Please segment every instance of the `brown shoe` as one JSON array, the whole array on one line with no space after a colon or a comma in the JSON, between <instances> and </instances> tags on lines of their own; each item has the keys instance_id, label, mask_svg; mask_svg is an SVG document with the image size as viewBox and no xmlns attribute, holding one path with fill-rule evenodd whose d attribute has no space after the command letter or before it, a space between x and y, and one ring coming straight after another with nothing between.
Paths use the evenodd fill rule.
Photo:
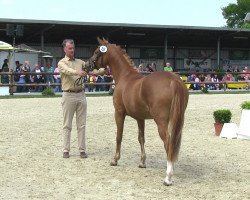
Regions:
<instances>
[{"instance_id":1,"label":"brown shoe","mask_svg":"<svg viewBox=\"0 0 250 200\"><path fill-rule=\"evenodd\" d=\"M89 156L84 152L80 152L80 157L83 158L87 158Z\"/></svg>"},{"instance_id":2,"label":"brown shoe","mask_svg":"<svg viewBox=\"0 0 250 200\"><path fill-rule=\"evenodd\" d=\"M63 158L69 158L70 156L69 157L69 152L64 152L63 154Z\"/></svg>"}]
</instances>

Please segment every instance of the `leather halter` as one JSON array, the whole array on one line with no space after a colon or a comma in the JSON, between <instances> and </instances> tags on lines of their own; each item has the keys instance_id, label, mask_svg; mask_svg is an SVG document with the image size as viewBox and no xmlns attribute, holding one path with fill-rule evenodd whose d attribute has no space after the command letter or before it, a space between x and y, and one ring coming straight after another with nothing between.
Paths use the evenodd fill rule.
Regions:
<instances>
[{"instance_id":1,"label":"leather halter","mask_svg":"<svg viewBox=\"0 0 250 200\"><path fill-rule=\"evenodd\" d=\"M101 52L100 48L101 46L105 46L107 49L108 43L107 45L103 45L99 46L99 51L97 53L96 59L94 60L89 59L88 63L88 67L87 65L83 70L87 72L88 73L89 71L93 71L94 69L98 69L96 63L100 57L102 59L101 62L102 67L103 65L103 55L107 52ZM83 87L84 81L84 77L81 77L77 78L74 84L74 87L79 86ZM105 66L104 68L106 68Z\"/></svg>"},{"instance_id":2,"label":"leather halter","mask_svg":"<svg viewBox=\"0 0 250 200\"><path fill-rule=\"evenodd\" d=\"M107 68L103 66L103 55L107 52L102 52L100 49L100 47L105 46L107 49L108 51L108 43L107 45L103 45L99 46L99 51L95 54L97 54L96 57L96 59L95 60L91 60L90 58L89 62L92 66L93 64L95 69L96 68L97 69L98 68L96 64L99 59L101 58L101 66L105 68Z\"/></svg>"}]
</instances>

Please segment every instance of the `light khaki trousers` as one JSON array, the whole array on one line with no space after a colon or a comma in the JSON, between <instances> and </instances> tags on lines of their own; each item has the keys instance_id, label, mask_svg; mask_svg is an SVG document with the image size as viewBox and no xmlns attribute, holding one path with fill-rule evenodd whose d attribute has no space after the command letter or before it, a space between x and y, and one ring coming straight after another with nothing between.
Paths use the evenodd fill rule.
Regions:
<instances>
[{"instance_id":1,"label":"light khaki trousers","mask_svg":"<svg viewBox=\"0 0 250 200\"><path fill-rule=\"evenodd\" d=\"M62 97L63 120L63 137L64 135L63 144L63 152L69 152L70 150L70 142L72 126L72 123L75 112L76 114L76 123L77 129L78 143L79 151L82 152L86 152L86 143L85 136L86 122L87 108L87 104L86 97L84 92L77 93L73 93L63 92Z\"/></svg>"}]
</instances>

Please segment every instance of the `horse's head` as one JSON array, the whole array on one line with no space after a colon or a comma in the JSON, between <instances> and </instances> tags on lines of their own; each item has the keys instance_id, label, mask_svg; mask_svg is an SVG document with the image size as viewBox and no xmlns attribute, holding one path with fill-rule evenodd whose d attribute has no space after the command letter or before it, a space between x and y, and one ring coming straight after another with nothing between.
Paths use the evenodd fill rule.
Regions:
<instances>
[{"instance_id":1,"label":"horse's head","mask_svg":"<svg viewBox=\"0 0 250 200\"><path fill-rule=\"evenodd\" d=\"M94 52L93 56L89 59L89 62L93 69L94 68L98 69L101 68L106 68L108 63L107 61L108 61L107 57L108 49L109 42L108 41L104 39L99 39L101 38L97 37L98 43L99 41L99 46L97 48Z\"/></svg>"}]
</instances>

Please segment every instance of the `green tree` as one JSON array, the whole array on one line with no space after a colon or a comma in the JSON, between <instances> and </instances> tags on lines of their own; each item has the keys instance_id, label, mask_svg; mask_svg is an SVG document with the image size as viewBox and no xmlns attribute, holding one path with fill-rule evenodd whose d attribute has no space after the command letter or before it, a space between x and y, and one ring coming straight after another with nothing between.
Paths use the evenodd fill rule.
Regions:
<instances>
[{"instance_id":1,"label":"green tree","mask_svg":"<svg viewBox=\"0 0 250 200\"><path fill-rule=\"evenodd\" d=\"M237 0L237 4L231 3L227 6L222 8L222 13L224 17L227 21L227 26L231 28L250 28L250 23L245 23L244 20L245 17L248 12L250 12L250 0Z\"/></svg>"}]
</instances>

